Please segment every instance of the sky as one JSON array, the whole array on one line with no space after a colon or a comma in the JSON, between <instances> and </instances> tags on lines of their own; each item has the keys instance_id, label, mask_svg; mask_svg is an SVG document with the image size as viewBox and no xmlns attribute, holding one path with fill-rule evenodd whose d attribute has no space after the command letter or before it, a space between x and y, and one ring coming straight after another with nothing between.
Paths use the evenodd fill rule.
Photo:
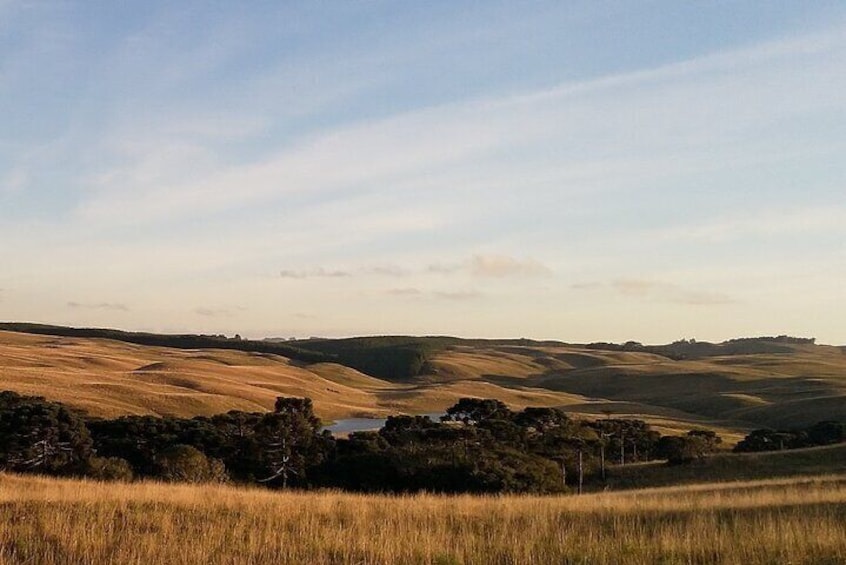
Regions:
<instances>
[{"instance_id":1,"label":"sky","mask_svg":"<svg viewBox=\"0 0 846 565\"><path fill-rule=\"evenodd\" d=\"M846 345L846 5L842 2L511 1L121 2L0 0L0 319L148 331L237 334L252 338L400 334L661 343L685 338L718 341L735 337L786 334Z\"/></svg>"}]
</instances>

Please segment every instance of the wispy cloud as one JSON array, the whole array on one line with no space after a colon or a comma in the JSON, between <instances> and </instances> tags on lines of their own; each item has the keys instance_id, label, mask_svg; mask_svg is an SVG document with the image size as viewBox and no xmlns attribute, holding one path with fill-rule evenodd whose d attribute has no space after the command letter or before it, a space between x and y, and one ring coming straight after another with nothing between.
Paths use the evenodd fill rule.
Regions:
<instances>
[{"instance_id":1,"label":"wispy cloud","mask_svg":"<svg viewBox=\"0 0 846 565\"><path fill-rule=\"evenodd\" d=\"M397 265L377 265L363 268L362 272L369 275L395 277L403 277L409 275L411 271Z\"/></svg>"},{"instance_id":2,"label":"wispy cloud","mask_svg":"<svg viewBox=\"0 0 846 565\"><path fill-rule=\"evenodd\" d=\"M0 194L12 194L21 192L26 187L29 182L30 176L28 172L23 167L19 167L0 177Z\"/></svg>"},{"instance_id":3,"label":"wispy cloud","mask_svg":"<svg viewBox=\"0 0 846 565\"><path fill-rule=\"evenodd\" d=\"M120 311L127 312L131 310L126 304L120 303L108 303L104 302L100 303L82 303L71 301L66 304L68 308L77 309L99 310L116 311Z\"/></svg>"},{"instance_id":4,"label":"wispy cloud","mask_svg":"<svg viewBox=\"0 0 846 565\"><path fill-rule=\"evenodd\" d=\"M236 315L236 313L245 311L245 307L223 308L197 307L192 311L197 315L210 318L230 318Z\"/></svg>"},{"instance_id":5,"label":"wispy cloud","mask_svg":"<svg viewBox=\"0 0 846 565\"><path fill-rule=\"evenodd\" d=\"M745 238L768 238L794 235L809 236L814 234L835 233L846 233L846 207L835 203L827 206L807 206L788 209L763 209L709 219L701 222L655 230L650 230L645 233L646 237L653 240L697 240L714 242L735 240Z\"/></svg>"},{"instance_id":6,"label":"wispy cloud","mask_svg":"<svg viewBox=\"0 0 846 565\"><path fill-rule=\"evenodd\" d=\"M735 302L729 296L716 292L689 289L675 284L644 279L617 279L611 283L611 287L622 295L651 300L663 301L681 304L694 305L720 305Z\"/></svg>"},{"instance_id":7,"label":"wispy cloud","mask_svg":"<svg viewBox=\"0 0 846 565\"><path fill-rule=\"evenodd\" d=\"M513 276L540 276L551 275L551 270L547 267L534 259L518 259L513 257L502 255L475 255L469 263L470 272L475 276L499 278Z\"/></svg>"},{"instance_id":8,"label":"wispy cloud","mask_svg":"<svg viewBox=\"0 0 846 565\"><path fill-rule=\"evenodd\" d=\"M579 282L571 284L569 287L574 290L595 290L603 288L603 284L599 282L591 281L589 282Z\"/></svg>"},{"instance_id":9,"label":"wispy cloud","mask_svg":"<svg viewBox=\"0 0 846 565\"><path fill-rule=\"evenodd\" d=\"M468 301L481 298L485 295L477 290L425 290L414 287L405 287L403 288L391 288L383 291L384 295L397 298L412 299L416 301L423 300L454 301Z\"/></svg>"},{"instance_id":10,"label":"wispy cloud","mask_svg":"<svg viewBox=\"0 0 846 565\"><path fill-rule=\"evenodd\" d=\"M537 260L517 258L505 255L476 255L469 259L451 263L432 263L421 269L416 269L393 264L386 264L339 269L320 267L304 269L288 269L280 271L280 277L294 279L323 278L334 278L360 276L389 277L395 278L417 276L429 274L448 275L461 273L481 278L532 277L552 275L552 271Z\"/></svg>"},{"instance_id":11,"label":"wispy cloud","mask_svg":"<svg viewBox=\"0 0 846 565\"><path fill-rule=\"evenodd\" d=\"M826 307L840 298L846 218L842 169L846 44L843 22L836 19L775 29L763 24L754 35L684 42L685 51L665 50L645 36L646 49L620 59L619 46L605 44L598 60L579 52L596 42L573 39L573 54L559 40L568 30L536 16L550 43L527 42L507 17L482 33L520 35L519 60L556 44L559 58L527 66L527 72L468 77L451 60L464 43L440 49L438 29L427 18L412 35L392 31L395 50L361 41L361 30L322 20L323 9L274 12L279 20L265 23L260 10L231 19L211 8L189 26L190 9L160 7L128 25L91 19L92 40L83 34L78 3L57 10L49 3L8 27L10 48L0 67L0 201L0 264L11 266L3 312L25 319L92 319L150 328L187 311L190 325L214 329L236 313L239 329L267 329L272 334L286 317L319 336L328 331L453 331L574 337L571 327L608 339L607 328L618 327L621 300L633 311L628 331L667 333L680 305L728 305L697 310L696 323L710 316L712 329L742 318L762 326L790 310L797 326L811 319L842 336ZM279 23L288 24L297 50L257 42ZM607 37L615 32L604 9L584 7ZM417 90L423 66L444 79ZM280 291L319 320L290 313ZM244 314L225 305L234 294L250 307ZM332 40L300 44L317 27ZM833 26L820 34L794 35L815 25ZM124 305L98 301L114 295L132 305L132 316ZM580 293L566 313L555 307ZM564 22L571 10L547 8ZM787 37L756 45L751 37ZM490 56L505 61L494 39ZM469 18L454 30L467 36ZM469 71L479 61L460 58ZM365 24L371 11L352 20ZM625 9L639 17L647 8Z\"/></svg>"},{"instance_id":12,"label":"wispy cloud","mask_svg":"<svg viewBox=\"0 0 846 565\"><path fill-rule=\"evenodd\" d=\"M463 301L474 300L482 297L483 293L473 290L467 291L436 291L432 293L432 296L442 299L453 301Z\"/></svg>"},{"instance_id":13,"label":"wispy cloud","mask_svg":"<svg viewBox=\"0 0 846 565\"><path fill-rule=\"evenodd\" d=\"M305 270L283 270L278 273L281 278L292 279L325 278L343 278L352 276L352 272L341 270L334 270L319 267Z\"/></svg>"},{"instance_id":14,"label":"wispy cloud","mask_svg":"<svg viewBox=\"0 0 846 565\"><path fill-rule=\"evenodd\" d=\"M595 281L582 282L571 284L569 288L576 291L591 292L607 290L611 290L620 295L649 302L661 302L688 305L725 305L737 302L730 296L720 292L688 288L682 285L650 279L626 278L620 278L607 283Z\"/></svg>"},{"instance_id":15,"label":"wispy cloud","mask_svg":"<svg viewBox=\"0 0 846 565\"><path fill-rule=\"evenodd\" d=\"M385 290L385 294L392 296L409 297L414 297L423 295L423 291L417 288L406 287L408 288L393 288Z\"/></svg>"},{"instance_id":16,"label":"wispy cloud","mask_svg":"<svg viewBox=\"0 0 846 565\"><path fill-rule=\"evenodd\" d=\"M500 150L547 143L558 149L557 154L572 154L580 147L604 147L608 158L592 173L606 179L609 171L626 164L660 175L671 160L688 168L711 167L713 162L688 149L732 138L738 131L772 121L772 116L790 116L821 105L837 104L834 98L846 79L837 77L836 55L845 48L837 32L713 55L662 67L563 85L520 95L433 106L359 124L342 126L304 140L294 148L286 148L260 161L230 165L221 158L203 179L195 174L205 158L190 145L162 153L172 136L162 129L158 142L150 140L138 161L152 163L139 169L160 170L162 158L185 153L189 167L170 173L169 179L138 173L132 190L121 190L111 182L79 207L80 218L102 221L119 216L125 221L150 221L175 216L196 215L248 203L275 201L295 194L349 190L388 183L398 187L423 173L434 174L466 161L496 163ZM809 91L807 81L827 73L831 83L828 88ZM658 150L672 151L677 158L671 159L643 155ZM633 154L627 139L636 132L641 149ZM632 95L626 106L618 103L621 95ZM773 88L763 90L758 86L776 81ZM522 170L509 179L519 184ZM584 163L572 160L569 164L578 167Z\"/></svg>"},{"instance_id":17,"label":"wispy cloud","mask_svg":"<svg viewBox=\"0 0 846 565\"><path fill-rule=\"evenodd\" d=\"M425 272L445 275L457 273L467 273L475 277L492 278L499 278L519 276L525 277L546 276L553 274L550 269L535 259L522 259L505 255L475 255L471 258L463 261L451 263L432 263L425 268Z\"/></svg>"}]
</instances>

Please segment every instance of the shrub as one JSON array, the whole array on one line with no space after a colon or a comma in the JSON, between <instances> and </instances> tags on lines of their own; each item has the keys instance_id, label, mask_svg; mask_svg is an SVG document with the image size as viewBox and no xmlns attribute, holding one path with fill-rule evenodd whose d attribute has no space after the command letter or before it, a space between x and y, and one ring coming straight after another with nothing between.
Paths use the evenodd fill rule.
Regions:
<instances>
[{"instance_id":1,"label":"shrub","mask_svg":"<svg viewBox=\"0 0 846 565\"><path fill-rule=\"evenodd\" d=\"M168 448L162 452L155 458L159 472L158 476L168 481L196 483L209 482L225 482L229 479L222 461L211 459L205 456L202 452L191 446L178 444Z\"/></svg>"},{"instance_id":2,"label":"shrub","mask_svg":"<svg viewBox=\"0 0 846 565\"><path fill-rule=\"evenodd\" d=\"M134 475L130 464L124 459L116 457L92 457L88 462L88 467L86 471L86 475L99 480L116 481L123 481L128 482L132 480Z\"/></svg>"}]
</instances>

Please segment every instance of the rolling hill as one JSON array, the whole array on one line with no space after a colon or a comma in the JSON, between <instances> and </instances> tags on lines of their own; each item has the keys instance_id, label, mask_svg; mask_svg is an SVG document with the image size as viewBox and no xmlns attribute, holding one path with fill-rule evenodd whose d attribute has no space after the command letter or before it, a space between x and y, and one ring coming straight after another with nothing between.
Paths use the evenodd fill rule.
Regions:
<instances>
[{"instance_id":1,"label":"rolling hill","mask_svg":"<svg viewBox=\"0 0 846 565\"><path fill-rule=\"evenodd\" d=\"M378 416L399 413L428 413L441 411L463 396L495 397L518 409L525 406L560 406L579 416L643 417L664 433L696 427L711 427L733 440L752 428L801 426L825 419L846 419L846 354L842 348L814 344L808 340L765 338L708 344L682 342L654 347L603 344L581 345L523 340L463 340L455 338L357 338L353 340L307 340L278 345L271 342L234 341L214 337L209 341L185 341L166 348L168 335L143 345L131 334L100 329L99 337L87 337L86 330L54 331L45 326L36 333L0 330L0 388L68 403L94 415L147 414L187 416L235 410L269 410L279 394L312 397L318 414L325 419Z\"/></svg>"}]
</instances>

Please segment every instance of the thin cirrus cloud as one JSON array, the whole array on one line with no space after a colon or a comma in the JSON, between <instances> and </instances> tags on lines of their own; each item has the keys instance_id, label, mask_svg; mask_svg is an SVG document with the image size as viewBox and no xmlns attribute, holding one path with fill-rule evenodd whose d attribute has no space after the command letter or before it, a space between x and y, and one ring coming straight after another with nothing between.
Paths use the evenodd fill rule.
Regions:
<instances>
[{"instance_id":1,"label":"thin cirrus cloud","mask_svg":"<svg viewBox=\"0 0 846 565\"><path fill-rule=\"evenodd\" d=\"M388 289L384 292L386 295L400 297L417 297L423 295L423 291L417 288L407 287L402 288L394 288Z\"/></svg>"},{"instance_id":2,"label":"thin cirrus cloud","mask_svg":"<svg viewBox=\"0 0 846 565\"><path fill-rule=\"evenodd\" d=\"M421 300L432 299L436 300L457 301L468 301L478 299L484 297L483 293L477 290L422 290L418 288L410 287L403 287L399 288L389 288L382 293L391 297Z\"/></svg>"},{"instance_id":3,"label":"thin cirrus cloud","mask_svg":"<svg viewBox=\"0 0 846 565\"><path fill-rule=\"evenodd\" d=\"M288 279L331 278L341 278L361 276L392 277L396 278L425 275L445 275L466 274L474 277L487 278L528 277L551 276L552 270L535 259L522 259L506 255L475 255L467 260L449 263L433 263L417 270L392 264L384 264L353 269L334 269L323 267L317 267L302 269L287 269L280 271L280 277Z\"/></svg>"},{"instance_id":4,"label":"thin cirrus cloud","mask_svg":"<svg viewBox=\"0 0 846 565\"><path fill-rule=\"evenodd\" d=\"M729 241L744 238L767 238L792 235L805 236L813 234L846 234L846 207L835 204L827 206L802 206L791 209L767 209L759 211L753 215L729 215L690 225L672 227L647 231L647 238L654 241L679 239L709 241Z\"/></svg>"},{"instance_id":5,"label":"thin cirrus cloud","mask_svg":"<svg viewBox=\"0 0 846 565\"><path fill-rule=\"evenodd\" d=\"M120 303L109 303L105 302L97 303L83 303L72 301L67 302L67 307L74 309L97 310L116 311L127 312L131 310L126 304Z\"/></svg>"},{"instance_id":6,"label":"thin cirrus cloud","mask_svg":"<svg viewBox=\"0 0 846 565\"><path fill-rule=\"evenodd\" d=\"M693 169L712 166L713 154L707 160L685 151L691 147L714 144L748 127L757 127L770 121L772 115L790 116L836 103L832 98L844 82L834 78L829 88L808 93L806 83L822 73L835 77L839 67L834 56L843 51L843 42L831 33L800 40L783 42L693 60L646 71L629 72L593 80L566 84L521 95L434 106L363 123L345 125L307 139L293 149L284 149L261 161L231 166L212 155L210 163L201 160L206 176L189 175L175 170L171 182L161 178L147 179L145 162L157 160L162 145L174 143L169 134L162 133L162 144L146 143L138 151L138 182L121 184L135 185L135 190L117 190L114 182L93 193L77 209L80 218L107 221L119 212L123 221L146 221L171 216L195 215L239 204L272 200L298 193L347 189L408 179L446 169L456 163L471 161L494 163L491 156L506 148L548 144L568 151L577 147L603 147L612 158L596 174L620 164L620 151L632 151L626 141L637 130L641 148L675 152L676 158L655 160L660 171L671 160ZM757 83L775 82L776 89L761 90ZM620 95L632 95L629 104L621 106L618 102ZM736 76L741 71L751 75L745 82ZM690 116L690 106L697 106L696 116ZM641 123L650 123L647 131L640 130ZM731 152L730 143L720 151ZM213 152L211 147L198 153ZM648 171L652 164L643 162Z\"/></svg>"},{"instance_id":7,"label":"thin cirrus cloud","mask_svg":"<svg viewBox=\"0 0 846 565\"><path fill-rule=\"evenodd\" d=\"M426 267L426 272L434 274L445 274L466 273L476 277L489 278L499 278L520 276L525 277L548 276L553 273L550 269L535 259L522 259L505 255L475 255L467 260L455 263L433 263Z\"/></svg>"},{"instance_id":8,"label":"thin cirrus cloud","mask_svg":"<svg viewBox=\"0 0 846 565\"><path fill-rule=\"evenodd\" d=\"M197 315L209 318L230 318L235 316L237 312L238 312L247 310L243 307L227 308L197 307L192 311Z\"/></svg>"},{"instance_id":9,"label":"thin cirrus cloud","mask_svg":"<svg viewBox=\"0 0 846 565\"><path fill-rule=\"evenodd\" d=\"M650 300L663 301L679 304L692 305L723 305L735 302L732 298L722 293L689 289L676 284L643 279L617 279L611 283L612 288L625 296L636 297Z\"/></svg>"},{"instance_id":10,"label":"thin cirrus cloud","mask_svg":"<svg viewBox=\"0 0 846 565\"><path fill-rule=\"evenodd\" d=\"M640 312L630 329L638 339L674 339L679 326L709 318L711 336L730 337L739 329L778 326L779 334L802 330L811 319L830 340L844 341L828 306L840 300L846 201L842 190L846 77L846 10L789 9L797 18L773 26L765 7L748 30L713 29L714 19L672 16L657 6L626 7L624 13L585 3L588 20L571 22L573 8L548 7L549 18L524 8L486 28L475 16L456 27L432 17L454 10L426 10L411 33L382 21L382 11L356 11L355 25L330 19L336 7L311 12L319 26L304 25L299 7L280 13L259 8L236 19L208 9L191 27L187 11L163 6L150 19L127 22L99 20L101 10L77 10L71 2L58 11L47 4L14 27L0 81L0 146L0 260L7 315L143 327L180 327L187 331L223 328L272 333L286 319L294 332L433 332L607 339L618 324L620 302ZM630 25L631 37L618 26L627 16L647 18L650 26ZM232 307L231 296L239 296L248 313ZM54 30L54 43L46 44L41 29ZM692 17L704 10L687 6L678 10ZM540 31L525 41L528 20ZM443 36L450 29L462 38L458 43ZM319 319L295 315L296 310L317 313ZM478 44L480 28L491 43Z\"/></svg>"},{"instance_id":11,"label":"thin cirrus cloud","mask_svg":"<svg viewBox=\"0 0 846 565\"><path fill-rule=\"evenodd\" d=\"M655 302L663 302L694 306L727 305L736 302L733 298L725 294L717 292L692 289L676 284L647 279L621 278L614 280L607 284L596 282L589 282L577 283L570 285L571 289L579 291L591 291L609 288L619 294L626 297Z\"/></svg>"},{"instance_id":12,"label":"thin cirrus cloud","mask_svg":"<svg viewBox=\"0 0 846 565\"><path fill-rule=\"evenodd\" d=\"M469 272L475 276L499 278L514 276L546 276L551 275L552 271L547 267L538 261L531 259L525 259L523 260L508 256L502 255L476 255L471 260L468 265Z\"/></svg>"},{"instance_id":13,"label":"thin cirrus cloud","mask_svg":"<svg viewBox=\"0 0 846 565\"><path fill-rule=\"evenodd\" d=\"M437 298L453 301L463 301L474 300L482 297L483 295L480 291L471 290L469 291L436 291L431 294Z\"/></svg>"},{"instance_id":14,"label":"thin cirrus cloud","mask_svg":"<svg viewBox=\"0 0 846 565\"><path fill-rule=\"evenodd\" d=\"M340 270L335 270L320 267L316 268L301 270L292 270L288 269L279 271L279 276L284 279L297 279L322 278L343 278L352 276L351 272Z\"/></svg>"}]
</instances>

